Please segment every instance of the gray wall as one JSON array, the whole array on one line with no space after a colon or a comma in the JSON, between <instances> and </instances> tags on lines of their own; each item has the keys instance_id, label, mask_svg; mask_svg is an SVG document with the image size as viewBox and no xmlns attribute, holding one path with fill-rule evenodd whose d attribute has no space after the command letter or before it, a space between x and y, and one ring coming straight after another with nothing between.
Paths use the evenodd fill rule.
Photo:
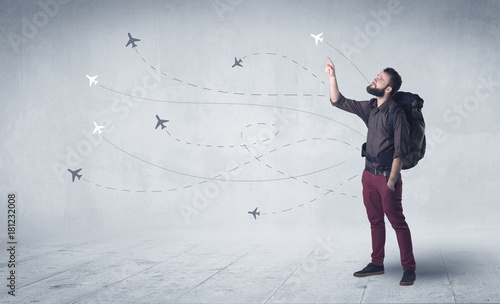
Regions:
<instances>
[{"instance_id":1,"label":"gray wall","mask_svg":"<svg viewBox=\"0 0 500 304\"><path fill-rule=\"evenodd\" d=\"M410 224L439 228L456 227L468 228L496 225L500 209L498 203L499 192L497 151L499 140L499 1L251 1L247 0L187 1L1 1L1 105L1 196L14 192L18 195L18 232L29 235L176 226L217 228L290 227L345 227L368 224L361 198L360 176L364 164L358 153L367 130L358 118L328 105L328 78L324 71L327 55L335 62L342 94L361 100L369 97L363 89L382 68L392 66L403 76L402 90L415 92L424 98L428 145L427 155L417 167L404 173L404 209ZM166 130L155 129L156 115L169 120ZM82 169L83 179L72 182L68 169ZM129 32L140 40L136 48L126 47ZM264 214L255 221L247 212L257 207ZM93 134L93 122L106 126L102 135ZM90 87L86 75L98 75L98 85ZM324 42L316 45L311 35L323 32ZM241 58L243 67L232 67L235 57ZM5 215L0 220L5 228Z\"/></svg>"}]
</instances>

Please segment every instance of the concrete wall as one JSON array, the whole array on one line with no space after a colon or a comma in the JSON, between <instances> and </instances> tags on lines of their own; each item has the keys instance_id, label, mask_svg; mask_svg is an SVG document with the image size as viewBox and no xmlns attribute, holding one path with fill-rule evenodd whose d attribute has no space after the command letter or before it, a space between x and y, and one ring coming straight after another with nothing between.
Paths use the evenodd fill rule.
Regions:
<instances>
[{"instance_id":1,"label":"concrete wall","mask_svg":"<svg viewBox=\"0 0 500 304\"><path fill-rule=\"evenodd\" d=\"M347 227L368 224L361 198L360 176L364 164L358 153L367 130L358 118L330 107L328 100L328 76L323 72L329 55L335 64L342 94L361 100L369 97L364 88L384 67L392 66L403 76L402 90L415 92L425 99L424 113L427 125L428 153L416 168L404 173L404 207L409 223L435 228L495 226L500 211L497 152L500 126L499 122L499 1L260 1L238 0L197 1L39 1L1 1L1 84L1 195L7 202L7 194L16 192L18 233L35 236L78 231L94 231L149 227L315 227ZM157 115L168 120L166 130L155 129ZM72 182L68 169L81 169L82 179ZM139 39L136 49L126 45L129 33ZM94 122L105 126L101 135L93 134ZM262 213L256 222L248 212L257 208ZM97 85L90 86L86 75L97 76ZM321 33L324 40L316 45L312 35ZM235 57L242 60L241 66L232 67ZM6 228L6 215L0 221Z\"/></svg>"}]
</instances>

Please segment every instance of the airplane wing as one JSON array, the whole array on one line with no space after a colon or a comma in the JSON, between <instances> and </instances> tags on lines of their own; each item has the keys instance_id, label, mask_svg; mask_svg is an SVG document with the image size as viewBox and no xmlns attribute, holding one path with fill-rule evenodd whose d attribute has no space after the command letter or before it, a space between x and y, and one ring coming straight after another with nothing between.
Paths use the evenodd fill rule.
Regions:
<instances>
[{"instance_id":1,"label":"airplane wing","mask_svg":"<svg viewBox=\"0 0 500 304\"><path fill-rule=\"evenodd\" d=\"M128 33L129 39L126 45L127 48L131 43L133 47L135 46L135 42L139 41L141 40L137 38L133 38L130 33Z\"/></svg>"},{"instance_id":2,"label":"airplane wing","mask_svg":"<svg viewBox=\"0 0 500 304\"><path fill-rule=\"evenodd\" d=\"M82 169L80 167L80 169L73 171L69 169L68 170L72 175L72 182L76 181L75 180L75 176L76 178L78 174Z\"/></svg>"},{"instance_id":3,"label":"airplane wing","mask_svg":"<svg viewBox=\"0 0 500 304\"><path fill-rule=\"evenodd\" d=\"M257 214L261 215L258 213L257 212L258 207L256 208L255 208L253 212L248 212L251 213L253 215L254 219L258 219L256 217Z\"/></svg>"},{"instance_id":4,"label":"airplane wing","mask_svg":"<svg viewBox=\"0 0 500 304\"><path fill-rule=\"evenodd\" d=\"M130 33L128 33L129 40L128 41L126 45L127 48L132 42L132 37Z\"/></svg>"},{"instance_id":5,"label":"airplane wing","mask_svg":"<svg viewBox=\"0 0 500 304\"><path fill-rule=\"evenodd\" d=\"M154 116L157 118L157 123L155 129L156 129L160 126L162 126L162 130L163 128L163 123L159 116L157 115Z\"/></svg>"}]
</instances>

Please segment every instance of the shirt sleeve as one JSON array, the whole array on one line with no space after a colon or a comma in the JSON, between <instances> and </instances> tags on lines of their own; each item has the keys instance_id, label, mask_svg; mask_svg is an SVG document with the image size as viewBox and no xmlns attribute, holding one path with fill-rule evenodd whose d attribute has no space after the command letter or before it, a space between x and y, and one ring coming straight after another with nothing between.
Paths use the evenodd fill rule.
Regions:
<instances>
[{"instance_id":1,"label":"shirt sleeve","mask_svg":"<svg viewBox=\"0 0 500 304\"><path fill-rule=\"evenodd\" d=\"M339 98L336 102L331 101L332 105L340 109L354 114L358 116L367 124L367 121L365 116L367 105L368 107L369 100L365 101L357 101L350 99L345 98L342 94L341 94Z\"/></svg>"},{"instance_id":2,"label":"shirt sleeve","mask_svg":"<svg viewBox=\"0 0 500 304\"><path fill-rule=\"evenodd\" d=\"M409 129L409 124L406 117L405 113L402 109L396 117L394 125L394 154L393 158L398 158L404 159L409 153L410 148Z\"/></svg>"}]
</instances>

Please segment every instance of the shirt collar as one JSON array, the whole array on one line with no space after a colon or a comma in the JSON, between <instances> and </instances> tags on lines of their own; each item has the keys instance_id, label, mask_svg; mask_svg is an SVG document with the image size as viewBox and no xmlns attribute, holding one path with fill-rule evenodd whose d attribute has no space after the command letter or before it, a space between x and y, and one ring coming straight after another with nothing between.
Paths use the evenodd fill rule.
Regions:
<instances>
[{"instance_id":1,"label":"shirt collar","mask_svg":"<svg viewBox=\"0 0 500 304\"><path fill-rule=\"evenodd\" d=\"M393 97L389 97L389 99L384 102L381 106L377 108L379 111L383 111L384 112L388 110L390 106L394 103Z\"/></svg>"}]
</instances>

